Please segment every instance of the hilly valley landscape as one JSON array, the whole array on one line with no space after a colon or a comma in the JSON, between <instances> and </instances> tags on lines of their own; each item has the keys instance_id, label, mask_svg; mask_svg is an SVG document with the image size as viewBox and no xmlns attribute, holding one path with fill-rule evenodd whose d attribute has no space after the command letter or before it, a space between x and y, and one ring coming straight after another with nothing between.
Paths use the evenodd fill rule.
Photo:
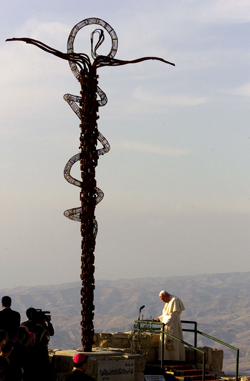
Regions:
<instances>
[{"instance_id":1,"label":"hilly valley landscape","mask_svg":"<svg viewBox=\"0 0 250 381\"><path fill-rule=\"evenodd\" d=\"M182 315L183 320L197 321L199 330L230 344L240 349L240 374L250 375L250 272L244 273L232 273L175 277L157 278L125 279L113 281L104 280L96 282L95 297L95 332L119 332L131 330L134 320L137 319L140 306L145 305L143 310L144 318L156 317L161 314L163 304L158 297L159 291L164 289L181 298L186 308ZM22 321L26 320L25 312L27 308L32 307L51 311L52 319L55 329L55 335L50 340L50 349L62 348L75 348L81 346L80 328L81 312L80 299L80 282L71 283L49 286L26 287L22 286L12 289L1 289L1 295L11 295L13 302L12 307L20 312L22 316ZM227 373L235 372L235 353L231 350L224 350L224 365L223 370ZM200 337L198 344L224 349L210 340ZM191 333L185 333L184 340L193 343Z\"/></svg>"}]
</instances>

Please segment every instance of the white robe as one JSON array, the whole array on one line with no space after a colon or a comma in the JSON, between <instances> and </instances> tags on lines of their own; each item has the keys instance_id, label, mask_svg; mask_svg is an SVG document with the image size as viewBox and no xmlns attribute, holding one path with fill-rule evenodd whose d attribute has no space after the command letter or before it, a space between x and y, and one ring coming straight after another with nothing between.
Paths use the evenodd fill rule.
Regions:
<instances>
[{"instance_id":1,"label":"white robe","mask_svg":"<svg viewBox=\"0 0 250 381\"><path fill-rule=\"evenodd\" d=\"M166 324L165 331L169 332L170 334L179 338L183 340L183 335L181 325L181 313L185 308L182 301L177 297L170 295L169 302L165 304L162 314L159 318L162 323ZM169 336L165 335L164 346L164 360L185 361L185 351L184 344L176 340L170 338ZM161 359L161 334L160 336L159 359Z\"/></svg>"}]
</instances>

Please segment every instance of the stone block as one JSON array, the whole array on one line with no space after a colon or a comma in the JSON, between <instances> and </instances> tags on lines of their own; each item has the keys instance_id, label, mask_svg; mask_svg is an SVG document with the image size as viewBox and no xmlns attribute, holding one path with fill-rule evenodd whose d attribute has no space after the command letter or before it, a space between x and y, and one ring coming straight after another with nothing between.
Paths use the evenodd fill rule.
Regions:
<instances>
[{"instance_id":1,"label":"stone block","mask_svg":"<svg viewBox=\"0 0 250 381\"><path fill-rule=\"evenodd\" d=\"M113 335L112 340L112 348L130 348L130 343L129 336L126 334L121 333L117 333Z\"/></svg>"},{"instance_id":2,"label":"stone block","mask_svg":"<svg viewBox=\"0 0 250 381\"><path fill-rule=\"evenodd\" d=\"M89 356L87 374L96 379L98 375L98 362L116 363L122 360L122 362L126 361L135 360L134 369L135 381L143 381L144 377L143 373L145 366L145 360L143 356L138 354L133 355L128 353L124 353L116 351L97 351L95 352L85 353ZM63 351L58 351L52 354L51 355L53 366L54 380L60 380L60 378L63 374L72 370L72 357L79 352L72 350L67 350Z\"/></svg>"},{"instance_id":3,"label":"stone block","mask_svg":"<svg viewBox=\"0 0 250 381\"><path fill-rule=\"evenodd\" d=\"M114 336L110 333L99 333L94 335L94 345L97 347L103 348L107 348L107 347L111 346L112 340L112 336Z\"/></svg>"},{"instance_id":4,"label":"stone block","mask_svg":"<svg viewBox=\"0 0 250 381\"><path fill-rule=\"evenodd\" d=\"M73 369L73 365L72 356L60 355L53 357L53 366L55 371L62 372L69 372Z\"/></svg>"},{"instance_id":5,"label":"stone block","mask_svg":"<svg viewBox=\"0 0 250 381\"><path fill-rule=\"evenodd\" d=\"M135 359L135 370L136 374L138 372L143 372L145 368L145 362L146 364L145 358L141 355L133 355Z\"/></svg>"},{"instance_id":6,"label":"stone block","mask_svg":"<svg viewBox=\"0 0 250 381\"><path fill-rule=\"evenodd\" d=\"M207 346L203 347L199 347L199 349L200 349L206 353L205 360L206 360L206 364L211 365L212 361L212 348L206 347ZM203 354L199 352L197 352L197 362L199 363L203 363Z\"/></svg>"},{"instance_id":7,"label":"stone block","mask_svg":"<svg viewBox=\"0 0 250 381\"><path fill-rule=\"evenodd\" d=\"M206 353L206 370L210 372L217 373L218 373L222 372L223 364L223 350L212 348L206 347L205 347L198 348L205 351ZM187 347L185 348L186 354L186 361L191 364L194 363L194 349ZM201 353L197 352L197 367L202 368L203 361L203 357Z\"/></svg>"},{"instance_id":8,"label":"stone block","mask_svg":"<svg viewBox=\"0 0 250 381\"><path fill-rule=\"evenodd\" d=\"M94 345L95 347L106 348L121 348L125 349L126 348L130 348L130 346L129 333L122 333L118 332L113 334L111 333L96 333L94 336Z\"/></svg>"},{"instance_id":9,"label":"stone block","mask_svg":"<svg viewBox=\"0 0 250 381\"><path fill-rule=\"evenodd\" d=\"M194 349L189 347L185 347L185 349L186 361L191 364L195 363L194 362Z\"/></svg>"},{"instance_id":10,"label":"stone block","mask_svg":"<svg viewBox=\"0 0 250 381\"><path fill-rule=\"evenodd\" d=\"M88 360L88 363L87 374L95 378L97 374L97 359L95 358L90 357Z\"/></svg>"},{"instance_id":11,"label":"stone block","mask_svg":"<svg viewBox=\"0 0 250 381\"><path fill-rule=\"evenodd\" d=\"M214 348L212 351L212 359L211 370L212 370L216 371L221 372L223 368L223 350L217 349Z\"/></svg>"}]
</instances>

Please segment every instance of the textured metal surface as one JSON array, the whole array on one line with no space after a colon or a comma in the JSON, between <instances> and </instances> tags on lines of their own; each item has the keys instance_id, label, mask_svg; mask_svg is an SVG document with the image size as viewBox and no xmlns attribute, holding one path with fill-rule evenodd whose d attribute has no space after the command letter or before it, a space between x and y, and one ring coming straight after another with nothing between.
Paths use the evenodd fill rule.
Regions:
<instances>
[{"instance_id":1,"label":"textured metal surface","mask_svg":"<svg viewBox=\"0 0 250 381\"><path fill-rule=\"evenodd\" d=\"M62 59L67 60L74 75L80 83L81 87L80 96L69 94L64 95L65 100L80 120L80 152L74 155L67 163L64 170L64 177L71 184L80 188L80 196L81 206L66 210L63 214L70 219L80 222L80 227L82 239L81 246L81 274L82 286L81 291L82 319L81 323L82 329L82 345L84 351L91 351L93 342L94 330L93 324L94 312L94 253L97 230L97 224L94 213L96 205L103 199L104 195L101 189L96 186L95 173L95 169L97 165L99 156L105 154L110 150L110 146L107 140L98 130L97 126L98 112L98 108L107 104L107 98L105 94L98 86L97 68L105 66L118 66L141 62L147 60L157 60L174 66L174 64L161 58L155 57L144 57L130 61L118 60L114 58L117 52L118 46L118 39L116 33L109 24L98 18L88 18L75 25L69 36L67 46L67 53L63 53L39 41L28 38L13 38L5 41L22 41L36 46L48 53L52 54ZM92 32L90 36L92 62L86 54L74 52L74 43L76 35L82 28L93 24L100 26ZM109 53L105 56L96 54L98 49L104 40L106 30L111 38L111 48ZM81 180L75 179L71 174L71 168L78 161L80 162ZM98 140L102 144L102 149L97 149ZM93 44L97 38L96 45Z\"/></svg>"}]
</instances>

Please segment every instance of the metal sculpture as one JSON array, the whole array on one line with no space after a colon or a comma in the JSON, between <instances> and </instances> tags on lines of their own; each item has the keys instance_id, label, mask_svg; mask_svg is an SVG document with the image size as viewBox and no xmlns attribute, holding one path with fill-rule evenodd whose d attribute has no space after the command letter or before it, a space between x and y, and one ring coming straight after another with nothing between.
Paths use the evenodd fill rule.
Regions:
<instances>
[{"instance_id":1,"label":"metal sculpture","mask_svg":"<svg viewBox=\"0 0 250 381\"><path fill-rule=\"evenodd\" d=\"M97 230L97 224L94 213L96 204L100 202L105 194L96 186L95 171L99 156L105 154L110 150L110 146L107 140L98 130L97 126L98 112L98 108L107 104L107 98L105 94L98 86L98 80L97 69L104 66L117 66L141 62L147 60L157 60L174 66L174 64L158 57L145 57L129 61L118 60L114 58L116 54L118 46L118 39L116 33L109 24L98 18L88 18L76 24L69 35L67 47L67 53L63 53L46 45L39 41L28 38L15 38L5 40L7 41L21 41L32 44L49 53L68 61L71 69L81 86L80 96L68 94L64 95L64 98L80 120L80 152L73 156L67 163L64 170L64 177L70 183L81 188L80 193L81 207L70 209L64 212L64 216L81 223L81 235L82 239L81 246L81 276L82 286L81 290L82 318L81 324L82 328L82 345L84 351L91 351L92 349L94 330L93 326L94 310L94 253ZM91 34L91 54L93 63L86 54L74 52L74 41L77 34L82 28L92 24L100 25L103 29L95 29ZM111 50L107 56L97 55L97 50L104 41L104 30L107 31L111 38ZM72 166L78 161L80 161L81 181L72 177L70 173ZM103 148L97 150L97 140L101 143ZM94 46L94 37L98 36L98 41Z\"/></svg>"}]
</instances>

